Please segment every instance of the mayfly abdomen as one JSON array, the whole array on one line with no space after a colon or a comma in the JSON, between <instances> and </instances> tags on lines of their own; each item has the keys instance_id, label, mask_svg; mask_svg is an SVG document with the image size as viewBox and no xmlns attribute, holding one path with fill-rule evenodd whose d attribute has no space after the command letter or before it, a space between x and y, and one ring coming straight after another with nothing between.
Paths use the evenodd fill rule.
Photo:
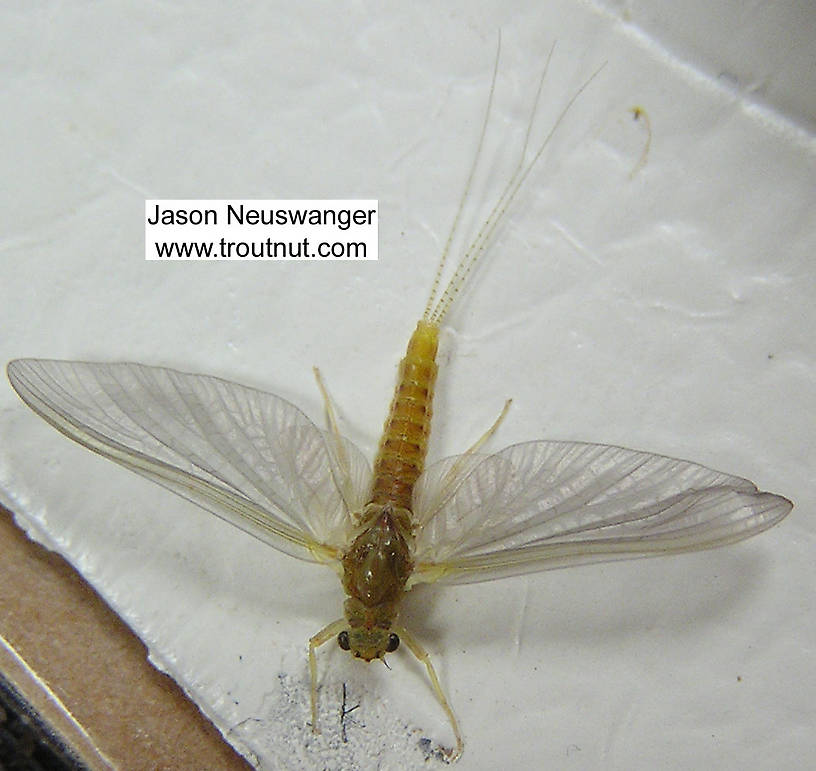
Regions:
<instances>
[{"instance_id":1,"label":"mayfly abdomen","mask_svg":"<svg viewBox=\"0 0 816 771\"><path fill-rule=\"evenodd\" d=\"M413 485L423 470L431 424L433 392L437 373L435 360L438 344L439 325L422 319L418 324L409 342L406 353L400 364L398 382L385 424L383 434L373 468L373 480L370 502L380 504L390 503L399 508L410 510Z\"/></svg>"}]
</instances>

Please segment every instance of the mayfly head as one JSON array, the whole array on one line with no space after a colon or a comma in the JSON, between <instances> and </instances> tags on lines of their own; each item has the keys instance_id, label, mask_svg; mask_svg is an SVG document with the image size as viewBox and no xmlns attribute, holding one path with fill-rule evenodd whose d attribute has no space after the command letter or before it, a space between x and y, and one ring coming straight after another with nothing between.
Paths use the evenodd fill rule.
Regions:
<instances>
[{"instance_id":1,"label":"mayfly head","mask_svg":"<svg viewBox=\"0 0 816 771\"><path fill-rule=\"evenodd\" d=\"M337 638L339 646L344 650L351 652L354 657L369 661L384 658L386 654L396 651L400 643L398 635L390 630L395 617L396 609L391 602L372 608L367 608L356 598L348 598L345 603L346 618L349 627L340 632Z\"/></svg>"}]
</instances>

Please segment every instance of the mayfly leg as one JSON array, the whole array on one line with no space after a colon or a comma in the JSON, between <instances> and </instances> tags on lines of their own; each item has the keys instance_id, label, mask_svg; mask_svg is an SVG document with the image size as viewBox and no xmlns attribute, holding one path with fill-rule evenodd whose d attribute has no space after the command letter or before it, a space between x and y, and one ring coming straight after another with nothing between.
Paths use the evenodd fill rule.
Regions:
<instances>
[{"instance_id":1,"label":"mayfly leg","mask_svg":"<svg viewBox=\"0 0 816 771\"><path fill-rule=\"evenodd\" d=\"M470 456L478 452L483 445L490 439L497 430L505 418L512 403L512 399L507 399L499 415L494 422L482 435L474 444L465 451L464 457Z\"/></svg>"},{"instance_id":2,"label":"mayfly leg","mask_svg":"<svg viewBox=\"0 0 816 771\"><path fill-rule=\"evenodd\" d=\"M314 365L313 370L317 385L324 403L329 432L332 438L334 452L339 467L341 478L336 478L337 474L333 473L337 487L340 491L347 514L352 515L350 503L353 496L351 488L351 466L345 446L345 441L339 430L335 410L322 378L319 368Z\"/></svg>"},{"instance_id":3,"label":"mayfly leg","mask_svg":"<svg viewBox=\"0 0 816 771\"><path fill-rule=\"evenodd\" d=\"M452 762L457 760L462 754L464 749L464 743L457 720L444 693L428 653L405 627L395 627L401 639L408 647L413 655L425 666L427 674L438 702L445 712L448 718L455 736L456 746L454 750L449 750L445 752L447 759Z\"/></svg>"},{"instance_id":4,"label":"mayfly leg","mask_svg":"<svg viewBox=\"0 0 816 771\"><path fill-rule=\"evenodd\" d=\"M318 367L314 365L313 372L319 390L324 403L327 419L330 431L339 444L342 445L342 438L339 429L334 408ZM346 461L343 465L347 468L348 462Z\"/></svg>"},{"instance_id":5,"label":"mayfly leg","mask_svg":"<svg viewBox=\"0 0 816 771\"><path fill-rule=\"evenodd\" d=\"M495 433L506 416L512 403L512 399L507 399L499 415L492 425L486 430L478 440L461 455L460 455L447 472L441 482L443 488L448 489L450 484L457 479L461 470L470 457L476 454L480 449L492 436Z\"/></svg>"},{"instance_id":6,"label":"mayfly leg","mask_svg":"<svg viewBox=\"0 0 816 771\"><path fill-rule=\"evenodd\" d=\"M309 664L311 687L310 691L311 703L312 731L316 734L320 733L317 714L317 666L315 652L316 649L335 637L343 630L346 625L346 619L338 619L325 627L319 632L309 639Z\"/></svg>"}]
</instances>

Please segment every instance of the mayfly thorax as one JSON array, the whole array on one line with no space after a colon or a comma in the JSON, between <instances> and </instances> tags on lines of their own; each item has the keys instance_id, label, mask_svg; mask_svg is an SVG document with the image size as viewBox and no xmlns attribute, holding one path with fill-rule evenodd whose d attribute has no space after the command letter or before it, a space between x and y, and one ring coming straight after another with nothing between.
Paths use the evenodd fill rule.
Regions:
<instances>
[{"instance_id":1,"label":"mayfly thorax","mask_svg":"<svg viewBox=\"0 0 816 771\"><path fill-rule=\"evenodd\" d=\"M426 650L399 621L400 604L406 592L418 583L468 583L586 563L693 551L738 541L772 527L789 512L793 504L781 496L759 491L752 482L682 460L611 446L570 441L528 441L489 455L478 452L499 421L466 453L428 463L426 457L430 430L440 327L511 203L571 105L596 76L592 76L572 97L537 150L527 159L528 130L518 167L446 283L441 280L448 251L472 182L489 119L499 60L498 54L477 152L427 303L400 364L397 385L372 469L359 449L341 435L321 381L330 430L321 430L299 409L280 397L213 377L132 363L93 363L19 358L8 365L8 376L17 393L38 414L71 439L181 495L286 554L332 567L339 574L346 597L343 617L329 624L309 640L312 727L317 730L317 648L331 639L365 662L383 658L403 643L424 664L431 686L453 729L455 747L446 753L451 760L461 755L465 742Z\"/></svg>"}]
</instances>

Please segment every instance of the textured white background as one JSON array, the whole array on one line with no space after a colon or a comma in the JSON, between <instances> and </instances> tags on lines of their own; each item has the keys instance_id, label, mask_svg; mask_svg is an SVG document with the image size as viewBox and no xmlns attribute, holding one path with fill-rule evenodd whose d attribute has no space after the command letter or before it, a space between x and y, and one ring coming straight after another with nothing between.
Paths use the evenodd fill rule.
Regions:
<instances>
[{"instance_id":1,"label":"textured white background","mask_svg":"<svg viewBox=\"0 0 816 771\"><path fill-rule=\"evenodd\" d=\"M395 366L422 306L478 135L499 28L505 45L483 180L464 212L472 225L514 164L538 74L553 39L559 39L535 133L541 137L576 87L603 61L607 67L574 109L518 200L445 334L432 456L462 451L492 422L506 396L516 400L492 447L539 437L614 443L693 459L789 496L797 506L782 526L745 544L697 555L584 568L461 588L416 590L404 617L431 651L466 736L465 768L787 768L815 762L816 488L813 481L816 255L812 4L709 3L614 2L602 7L573 2L462 2L450 3L7 3L0 13L0 177L0 359L22 356L138 361L219 375L276 392L321 418L310 366L320 364L350 436L372 454L393 385ZM448 744L451 733L418 666L406 655L391 656L392 671L353 662L333 645L320 651L322 738L309 734L306 638L340 613L340 587L331 572L289 559L167 493L69 443L25 409L8 387L0 389L0 496L31 534L70 558L146 641L157 664L171 673L239 749L262 768L425 768L422 737ZM144 198L379 198L380 261L372 264L157 264L143 261ZM646 165L631 177L646 136L629 111L636 104L648 111L654 136ZM343 681L356 709L342 745L337 715Z\"/></svg>"}]
</instances>

